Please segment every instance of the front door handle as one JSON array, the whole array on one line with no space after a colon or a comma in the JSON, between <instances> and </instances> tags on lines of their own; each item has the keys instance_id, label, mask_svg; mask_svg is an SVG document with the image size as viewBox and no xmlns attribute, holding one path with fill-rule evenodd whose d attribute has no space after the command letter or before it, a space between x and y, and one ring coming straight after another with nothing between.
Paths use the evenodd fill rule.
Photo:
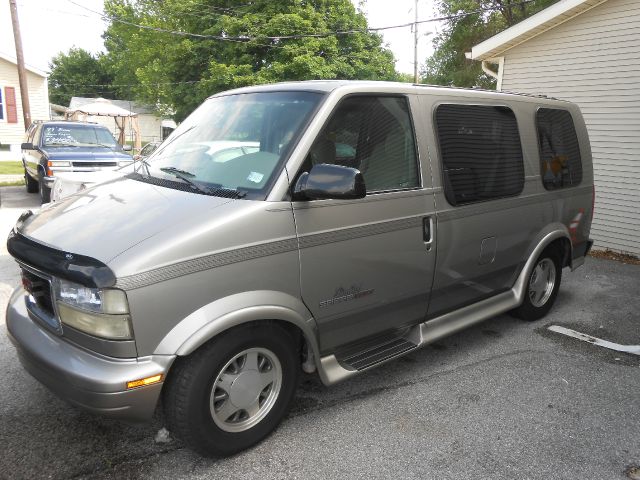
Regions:
<instances>
[{"instance_id":1,"label":"front door handle","mask_svg":"<svg viewBox=\"0 0 640 480\"><path fill-rule=\"evenodd\" d=\"M423 217L423 240L425 244L428 252L430 250L433 242L433 222L432 217Z\"/></svg>"}]
</instances>

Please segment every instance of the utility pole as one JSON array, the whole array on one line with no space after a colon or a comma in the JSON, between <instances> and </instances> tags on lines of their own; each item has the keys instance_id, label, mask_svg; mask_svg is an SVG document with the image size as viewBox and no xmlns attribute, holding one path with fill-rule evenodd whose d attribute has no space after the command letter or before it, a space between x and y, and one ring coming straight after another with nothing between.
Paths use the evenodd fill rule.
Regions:
<instances>
[{"instance_id":1,"label":"utility pole","mask_svg":"<svg viewBox=\"0 0 640 480\"><path fill-rule=\"evenodd\" d=\"M22 44L17 9L16 0L9 0L14 37L16 52L19 82L25 130L28 129L31 124L31 117L26 70L25 70Z\"/></svg>"},{"instance_id":2,"label":"utility pole","mask_svg":"<svg viewBox=\"0 0 640 480\"><path fill-rule=\"evenodd\" d=\"M418 0L415 0L414 8L415 18L413 26L414 34L414 83L418 84Z\"/></svg>"}]
</instances>

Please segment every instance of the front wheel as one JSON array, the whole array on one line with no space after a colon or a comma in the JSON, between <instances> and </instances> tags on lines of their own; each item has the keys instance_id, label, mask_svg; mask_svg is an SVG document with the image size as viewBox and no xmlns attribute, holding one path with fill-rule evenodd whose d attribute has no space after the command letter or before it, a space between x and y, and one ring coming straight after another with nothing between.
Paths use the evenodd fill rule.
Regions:
<instances>
[{"instance_id":1,"label":"front wheel","mask_svg":"<svg viewBox=\"0 0 640 480\"><path fill-rule=\"evenodd\" d=\"M51 193L51 189L45 185L44 179L40 177L39 182L39 192L42 205L43 204L50 202Z\"/></svg>"},{"instance_id":2,"label":"front wheel","mask_svg":"<svg viewBox=\"0 0 640 480\"><path fill-rule=\"evenodd\" d=\"M27 172L25 168L24 173L26 191L29 193L34 193L38 192L39 186L38 181L34 179L27 173Z\"/></svg>"},{"instance_id":3,"label":"front wheel","mask_svg":"<svg viewBox=\"0 0 640 480\"><path fill-rule=\"evenodd\" d=\"M537 320L545 316L549 311L553 305L557 296L561 282L562 270L560 259L557 253L554 249L546 249L538 258L532 272L529 277L525 293L525 297L521 306L513 310L512 314L517 317L526 321L532 321Z\"/></svg>"},{"instance_id":4,"label":"front wheel","mask_svg":"<svg viewBox=\"0 0 640 480\"><path fill-rule=\"evenodd\" d=\"M299 356L294 342L289 333L276 325L260 326L252 325L234 329L222 334L188 357L178 359L173 367L165 386L164 401L165 414L169 430L193 449L205 455L226 456L245 449L260 441L272 432L286 414L295 394L299 376Z\"/></svg>"}]
</instances>

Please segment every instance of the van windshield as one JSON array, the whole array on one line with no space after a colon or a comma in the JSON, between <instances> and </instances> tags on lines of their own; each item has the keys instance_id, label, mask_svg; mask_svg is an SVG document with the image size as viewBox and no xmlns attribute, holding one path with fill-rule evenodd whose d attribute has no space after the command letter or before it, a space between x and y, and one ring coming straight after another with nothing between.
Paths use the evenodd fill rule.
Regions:
<instances>
[{"instance_id":1,"label":"van windshield","mask_svg":"<svg viewBox=\"0 0 640 480\"><path fill-rule=\"evenodd\" d=\"M143 167L136 169L144 182L144 176L169 180L162 185L187 190L185 183L195 192L216 195L234 192L236 198L263 198L279 166L293 147L298 136L323 96L319 93L305 92L264 92L230 95L211 98L189 116L149 158Z\"/></svg>"}]
</instances>

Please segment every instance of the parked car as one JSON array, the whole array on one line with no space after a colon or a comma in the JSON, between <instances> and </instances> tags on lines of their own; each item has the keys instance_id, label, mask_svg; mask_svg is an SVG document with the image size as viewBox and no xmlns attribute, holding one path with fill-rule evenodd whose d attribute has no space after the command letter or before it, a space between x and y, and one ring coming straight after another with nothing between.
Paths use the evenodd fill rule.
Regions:
<instances>
[{"instance_id":1,"label":"parked car","mask_svg":"<svg viewBox=\"0 0 640 480\"><path fill-rule=\"evenodd\" d=\"M26 370L59 395L95 413L126 419L150 419L161 395L168 429L197 451L211 455L229 455L263 440L283 419L294 398L300 372L317 372L326 386L339 382L504 311L528 321L543 318L557 299L563 268L579 268L591 246L589 238L594 198L592 160L585 123L576 104L544 97L378 82L317 81L250 87L214 95L186 119L147 161L145 169L96 186L35 214L23 213L8 240L8 249L21 266L23 282L10 299L6 319L8 333ZM211 161L210 142L256 142L245 153L225 161Z\"/></svg>"},{"instance_id":2,"label":"parked car","mask_svg":"<svg viewBox=\"0 0 640 480\"><path fill-rule=\"evenodd\" d=\"M104 182L135 172L146 170L145 161L159 147L160 142L148 143L141 151L141 155L134 155L134 162L115 170L86 172L71 172L57 174L51 192L51 201L56 202L68 196L88 188L96 184ZM224 162L249 153L257 152L260 145L256 142L222 141L209 141L196 144L180 150L179 154L185 155L200 151L207 160L202 162L205 165L211 162Z\"/></svg>"},{"instance_id":3,"label":"parked car","mask_svg":"<svg viewBox=\"0 0 640 480\"><path fill-rule=\"evenodd\" d=\"M102 170L112 170L122 166L131 164L132 160L131 156L124 152L131 147L121 147L107 128L94 123L63 121L33 122L25 135L25 141L22 145L22 158L26 188L29 193L39 192L43 204L49 202L51 191L56 175L63 172L84 172Z\"/></svg>"},{"instance_id":4,"label":"parked car","mask_svg":"<svg viewBox=\"0 0 640 480\"><path fill-rule=\"evenodd\" d=\"M55 178L51 191L50 199L52 203L58 201L63 198L90 187L95 184L107 181L132 172L136 169L135 162L144 160L154 152L162 142L149 142L141 149L139 154L132 155L133 162L129 162L125 165L113 170L102 170L86 172L76 172L58 173Z\"/></svg>"}]
</instances>

